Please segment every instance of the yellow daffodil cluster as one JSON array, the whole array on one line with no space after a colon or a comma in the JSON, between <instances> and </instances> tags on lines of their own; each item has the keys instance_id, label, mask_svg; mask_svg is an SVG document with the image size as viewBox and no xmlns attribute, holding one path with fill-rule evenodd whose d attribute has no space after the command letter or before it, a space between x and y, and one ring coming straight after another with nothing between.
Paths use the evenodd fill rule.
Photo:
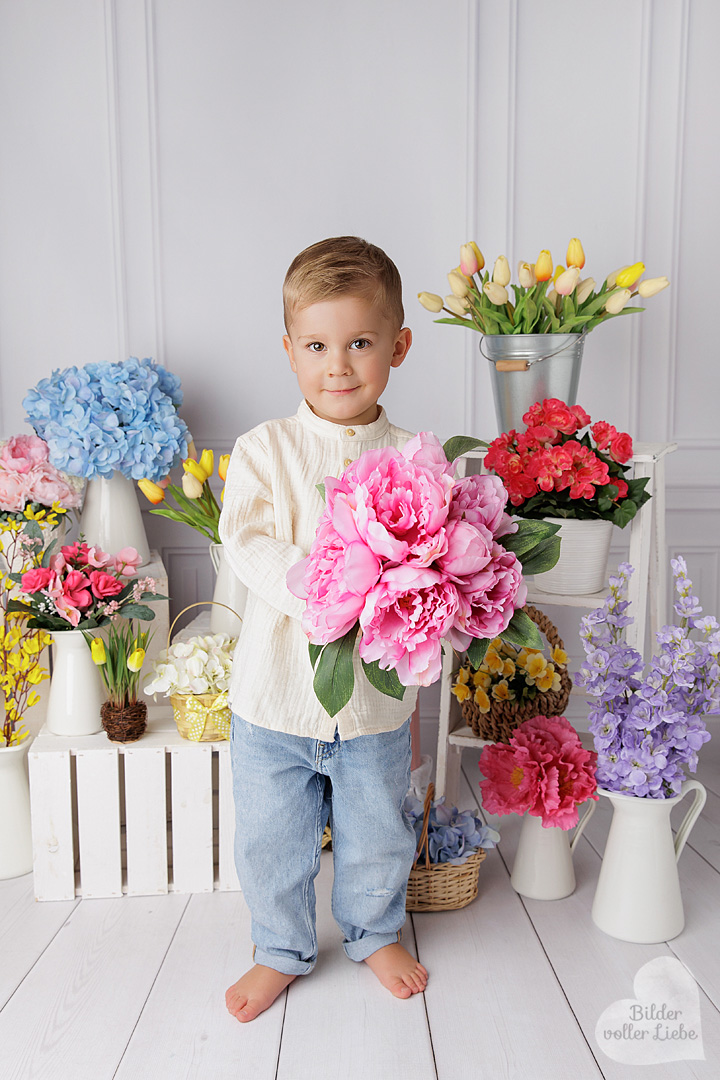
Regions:
<instances>
[{"instance_id":1,"label":"yellow daffodil cluster","mask_svg":"<svg viewBox=\"0 0 720 1080\"><path fill-rule=\"evenodd\" d=\"M191 443L191 455L182 462L183 474L180 487L170 484L170 477L158 484L145 478L138 481L138 485L145 496L158 508L150 511L173 520L183 522L203 533L216 543L220 542L218 527L220 508L209 483L215 468L214 452L205 448L198 459ZM218 477L225 483L230 454L220 455L218 466ZM168 495L174 498L176 506L168 505ZM224 487L221 493L221 502L224 497Z\"/></svg>"},{"instance_id":2,"label":"yellow daffodil cluster","mask_svg":"<svg viewBox=\"0 0 720 1080\"><path fill-rule=\"evenodd\" d=\"M566 667L568 659L566 652L558 647L553 648L550 659L546 659L541 651L525 648L519 650L497 637L489 647L482 664L476 669L467 662L459 669L452 692L461 703L472 698L481 713L489 713L493 702L516 701L523 702L541 693L560 690L560 677L558 669Z\"/></svg>"},{"instance_id":3,"label":"yellow daffodil cluster","mask_svg":"<svg viewBox=\"0 0 720 1080\"><path fill-rule=\"evenodd\" d=\"M535 263L520 261L518 265L518 285L513 285L514 303L510 300L508 289L512 275L508 259L503 254L496 259L492 271L484 271L485 259L477 244L470 242L460 248L460 264L446 275L452 292L444 297L426 291L417 294L421 305L433 313L447 312L451 317L435 321L466 326L485 334L547 333L589 331L607 319L621 314L642 311L641 307L628 307L631 297L651 298L670 284L666 276L641 279L646 267L641 261L626 265L608 275L597 292L595 278L580 276L585 263L585 254L580 240L574 237L569 243L566 255L567 266L554 266L550 250L542 249Z\"/></svg>"}]
</instances>

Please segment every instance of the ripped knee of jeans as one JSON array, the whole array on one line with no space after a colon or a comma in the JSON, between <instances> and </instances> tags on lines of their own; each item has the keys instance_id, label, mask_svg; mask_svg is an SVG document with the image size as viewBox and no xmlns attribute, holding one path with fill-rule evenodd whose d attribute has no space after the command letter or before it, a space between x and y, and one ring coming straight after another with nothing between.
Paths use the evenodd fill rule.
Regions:
<instances>
[{"instance_id":1,"label":"ripped knee of jeans","mask_svg":"<svg viewBox=\"0 0 720 1080\"><path fill-rule=\"evenodd\" d=\"M390 888L377 888L375 889L367 888L365 895L369 897L376 897L381 898L394 895L394 890Z\"/></svg>"}]
</instances>

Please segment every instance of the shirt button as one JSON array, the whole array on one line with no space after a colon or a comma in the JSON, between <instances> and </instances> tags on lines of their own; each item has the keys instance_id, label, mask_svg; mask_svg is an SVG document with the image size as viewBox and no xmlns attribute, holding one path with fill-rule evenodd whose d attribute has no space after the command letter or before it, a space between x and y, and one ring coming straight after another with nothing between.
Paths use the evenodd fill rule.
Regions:
<instances>
[{"instance_id":1,"label":"shirt button","mask_svg":"<svg viewBox=\"0 0 720 1080\"><path fill-rule=\"evenodd\" d=\"M347 428L346 430L346 434L352 438L355 434L355 430L351 428Z\"/></svg>"},{"instance_id":2,"label":"shirt button","mask_svg":"<svg viewBox=\"0 0 720 1080\"><path fill-rule=\"evenodd\" d=\"M350 458L346 458L344 462L344 466L346 467L352 464L352 459Z\"/></svg>"}]
</instances>

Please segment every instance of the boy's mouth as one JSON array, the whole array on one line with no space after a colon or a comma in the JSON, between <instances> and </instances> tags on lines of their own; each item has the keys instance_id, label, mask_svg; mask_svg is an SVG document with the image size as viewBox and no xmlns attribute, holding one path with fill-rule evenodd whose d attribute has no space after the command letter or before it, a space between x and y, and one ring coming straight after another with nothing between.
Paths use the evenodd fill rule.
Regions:
<instances>
[{"instance_id":1,"label":"boy's mouth","mask_svg":"<svg viewBox=\"0 0 720 1080\"><path fill-rule=\"evenodd\" d=\"M340 396L348 394L354 392L359 387L353 387L344 389L334 390L328 389L327 392L331 394L336 396Z\"/></svg>"}]
</instances>

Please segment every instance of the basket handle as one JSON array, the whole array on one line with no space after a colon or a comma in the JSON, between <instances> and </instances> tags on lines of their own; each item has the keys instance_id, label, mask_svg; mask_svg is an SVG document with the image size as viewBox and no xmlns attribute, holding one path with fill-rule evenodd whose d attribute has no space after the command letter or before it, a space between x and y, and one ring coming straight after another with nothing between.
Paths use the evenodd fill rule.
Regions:
<instances>
[{"instance_id":1,"label":"basket handle","mask_svg":"<svg viewBox=\"0 0 720 1080\"><path fill-rule=\"evenodd\" d=\"M435 791L434 783L430 782L426 792L424 803L423 826L418 846L413 864L413 869L416 866L418 859L424 848L425 852L425 864L430 866L428 829L429 823L429 815Z\"/></svg>"},{"instance_id":2,"label":"basket handle","mask_svg":"<svg viewBox=\"0 0 720 1080\"><path fill-rule=\"evenodd\" d=\"M242 624L242 617L227 605L217 601L199 601L190 604L185 607L176 615L171 624L168 632L167 645L167 649L170 649L170 644L172 631L179 618L186 612L194 607L203 606L208 604L222 607L234 614Z\"/></svg>"}]
</instances>

